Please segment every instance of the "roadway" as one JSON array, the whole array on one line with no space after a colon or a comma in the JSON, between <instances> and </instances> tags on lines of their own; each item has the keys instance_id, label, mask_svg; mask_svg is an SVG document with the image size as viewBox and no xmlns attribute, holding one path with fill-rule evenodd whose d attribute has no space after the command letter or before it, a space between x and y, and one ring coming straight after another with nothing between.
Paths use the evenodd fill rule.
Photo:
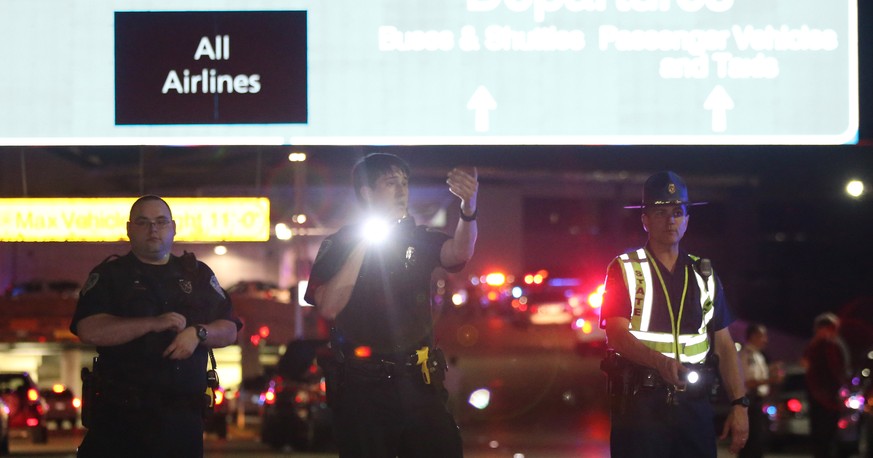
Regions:
<instances>
[{"instance_id":1,"label":"roadway","mask_svg":"<svg viewBox=\"0 0 873 458\"><path fill-rule=\"evenodd\" d=\"M465 456L477 458L496 457L608 457L609 422L605 399L605 380L599 369L599 357L581 356L574 351L575 337L569 326L518 326L500 318L491 316L466 317L449 315L438 323L438 337L452 362L446 384L455 399L451 406L455 411L464 436ZM206 436L206 457L336 457L334 452L304 453L289 450L275 451L258 441L257 419L250 417L243 429L232 424L227 441ZM51 431L48 444L34 446L24 437L14 437L11 442L12 456L73 457L83 434L81 430ZM466 401L470 393L483 388L490 391L490 401L486 408L476 408ZM783 454L770 455L789 458L806 456L801 445ZM731 456L722 445L718 457Z\"/></svg>"}]
</instances>

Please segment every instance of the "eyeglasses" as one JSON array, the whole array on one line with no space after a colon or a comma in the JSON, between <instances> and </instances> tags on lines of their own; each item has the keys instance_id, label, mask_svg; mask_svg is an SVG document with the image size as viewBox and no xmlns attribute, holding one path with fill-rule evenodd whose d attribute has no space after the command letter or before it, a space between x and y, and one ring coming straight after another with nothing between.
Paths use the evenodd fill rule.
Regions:
<instances>
[{"instance_id":1,"label":"eyeglasses","mask_svg":"<svg viewBox=\"0 0 873 458\"><path fill-rule=\"evenodd\" d=\"M131 222L136 226L140 228L146 228L151 229L152 225L157 229L163 229L172 223L172 220L165 218L159 218L155 220L150 220L146 218L137 218Z\"/></svg>"}]
</instances>

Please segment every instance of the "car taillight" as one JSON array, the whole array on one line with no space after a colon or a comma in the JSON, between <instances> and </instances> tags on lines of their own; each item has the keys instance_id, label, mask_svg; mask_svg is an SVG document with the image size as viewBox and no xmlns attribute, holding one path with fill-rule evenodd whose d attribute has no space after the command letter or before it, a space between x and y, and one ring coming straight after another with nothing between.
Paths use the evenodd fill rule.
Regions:
<instances>
[{"instance_id":1,"label":"car taillight","mask_svg":"<svg viewBox=\"0 0 873 458\"><path fill-rule=\"evenodd\" d=\"M28 427L34 427L39 425L39 419L34 417L30 417L26 419L26 423Z\"/></svg>"},{"instance_id":2,"label":"car taillight","mask_svg":"<svg viewBox=\"0 0 873 458\"><path fill-rule=\"evenodd\" d=\"M298 404L308 403L310 401L310 397L308 392L301 390L300 390L296 393L295 398L295 402Z\"/></svg>"},{"instance_id":3,"label":"car taillight","mask_svg":"<svg viewBox=\"0 0 873 458\"><path fill-rule=\"evenodd\" d=\"M35 389L32 388L27 390L27 399L32 402L36 402L39 398L39 392Z\"/></svg>"},{"instance_id":4,"label":"car taillight","mask_svg":"<svg viewBox=\"0 0 873 458\"><path fill-rule=\"evenodd\" d=\"M275 404L276 398L275 393L273 390L269 390L265 392L263 396L265 405L266 404L271 405Z\"/></svg>"},{"instance_id":5,"label":"car taillight","mask_svg":"<svg viewBox=\"0 0 873 458\"><path fill-rule=\"evenodd\" d=\"M803 405L802 402L795 398L791 398L786 402L786 406L789 411L795 413L799 413L802 409Z\"/></svg>"},{"instance_id":6,"label":"car taillight","mask_svg":"<svg viewBox=\"0 0 873 458\"><path fill-rule=\"evenodd\" d=\"M865 405L865 400L863 396L856 394L850 396L846 399L844 403L847 408L854 410L860 410Z\"/></svg>"}]
</instances>

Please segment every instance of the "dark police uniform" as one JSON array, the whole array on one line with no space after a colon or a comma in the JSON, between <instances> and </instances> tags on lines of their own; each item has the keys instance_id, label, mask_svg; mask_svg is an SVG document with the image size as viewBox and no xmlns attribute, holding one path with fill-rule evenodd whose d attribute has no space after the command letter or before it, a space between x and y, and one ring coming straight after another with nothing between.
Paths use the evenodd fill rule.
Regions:
<instances>
[{"instance_id":1,"label":"dark police uniform","mask_svg":"<svg viewBox=\"0 0 873 458\"><path fill-rule=\"evenodd\" d=\"M433 331L431 304L431 274L440 264L440 250L448 235L415 225L413 218L405 218L392 227L387 241L368 247L357 281L348 304L335 319L332 341L339 365L339 391L331 394L340 454L344 457L433 457L446 458L462 456L461 440L457 426L446 407L446 392L440 381L446 365L434 366ZM361 226L351 225L324 240L314 263L305 299L315 305L314 292L332 278L344 263L353 247L359 243ZM424 350L429 355L428 362L421 361ZM422 369L424 364L431 369L427 374ZM460 270L461 266L450 266L453 271Z\"/></svg>"},{"instance_id":2,"label":"dark police uniform","mask_svg":"<svg viewBox=\"0 0 873 458\"><path fill-rule=\"evenodd\" d=\"M208 349L199 345L191 357L183 360L171 360L161 355L177 334L173 330L157 333L149 333L126 344L96 348L99 356L94 368L100 387L89 429L79 449L79 457L203 457L203 433L202 414L205 407L206 375ZM147 317L175 311L185 316L188 326L225 319L236 323L238 330L242 325L232 314L232 305L210 268L189 254L179 257L171 255L167 265L153 265L142 263L132 253L101 263L92 271L79 299L70 329L75 334L80 320L96 314L105 313L121 317Z\"/></svg>"},{"instance_id":3,"label":"dark police uniform","mask_svg":"<svg viewBox=\"0 0 873 458\"><path fill-rule=\"evenodd\" d=\"M613 399L612 410L611 457L681 457L696 458L716 456L716 442L712 409L708 396L690 392L675 392L675 402L668 405L668 387L655 370L650 370L637 366L655 377L654 386L639 389L621 402ZM663 286L656 275L646 287L651 291L651 312L647 319L649 332L672 333L673 327L665 293L669 295L673 315L679 324L678 335L699 335L703 324L705 310L700 303L707 302L696 279L700 270L697 260L680 249L676 265L672 273L654 257L648 255L649 261L655 262L663 280ZM603 305L601 311L601 327L609 317L623 317L632 320L638 314L633 304L640 302L638 295L632 303L625 270L621 269L621 259L617 258L609 267ZM732 321L721 283L713 272L714 288L711 317L707 317L710 334L728 326Z\"/></svg>"}]
</instances>

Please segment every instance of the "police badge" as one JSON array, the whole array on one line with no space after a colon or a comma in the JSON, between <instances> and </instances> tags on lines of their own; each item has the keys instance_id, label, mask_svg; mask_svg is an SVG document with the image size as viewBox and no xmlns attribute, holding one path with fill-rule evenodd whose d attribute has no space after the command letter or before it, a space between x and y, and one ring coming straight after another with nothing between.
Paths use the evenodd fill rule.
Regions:
<instances>
[{"instance_id":1,"label":"police badge","mask_svg":"<svg viewBox=\"0 0 873 458\"><path fill-rule=\"evenodd\" d=\"M193 289L192 284L190 280L183 279L179 279L179 285L181 289L184 293L189 294L191 293Z\"/></svg>"}]
</instances>

